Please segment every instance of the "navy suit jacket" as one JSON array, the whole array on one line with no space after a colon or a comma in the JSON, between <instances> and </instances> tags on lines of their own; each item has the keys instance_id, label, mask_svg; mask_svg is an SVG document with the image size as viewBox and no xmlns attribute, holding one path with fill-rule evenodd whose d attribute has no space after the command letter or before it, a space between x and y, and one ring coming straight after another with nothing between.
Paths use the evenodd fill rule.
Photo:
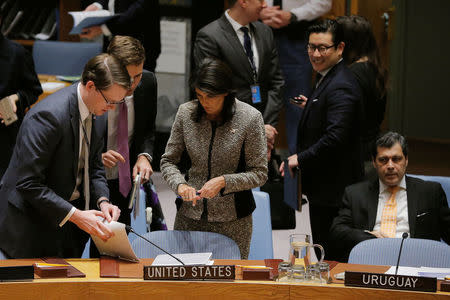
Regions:
<instances>
[{"instance_id":1,"label":"navy suit jacket","mask_svg":"<svg viewBox=\"0 0 450 300\"><path fill-rule=\"evenodd\" d=\"M261 99L261 103L253 104L251 90L250 86L254 84L253 73L249 60L232 26L224 14L220 18L202 28L197 34L194 47L194 59L197 66L206 57L215 57L225 62L231 69L233 73L233 87L236 92L236 98L251 105L257 109L262 113L265 124L276 125L279 113L283 105L283 100L282 95L284 83L279 64L278 57L278 53L271 28L260 22L253 22L249 24L258 50L259 62L257 80L260 87Z\"/></svg>"},{"instance_id":2,"label":"navy suit jacket","mask_svg":"<svg viewBox=\"0 0 450 300\"><path fill-rule=\"evenodd\" d=\"M302 181L302 190L307 196L311 204L330 207L339 207L345 187L356 182L362 178L363 170L361 155L359 126L360 96L359 86L352 74L341 61L328 72L320 84L309 97L300 122L298 132L298 145L297 149L299 166L301 171Z\"/></svg>"},{"instance_id":3,"label":"navy suit jacket","mask_svg":"<svg viewBox=\"0 0 450 300\"><path fill-rule=\"evenodd\" d=\"M69 200L75 188L79 156L79 132L80 118L78 105L77 83L53 94L33 107L27 114L22 124L10 164L2 180L0 190L0 246L10 257L40 257L54 254L59 243L57 236L60 229L59 225L73 207ZM89 164L91 208L96 208L96 200L102 196L109 198L109 193L101 160L101 156L103 145L103 136L99 134L105 131L106 120L104 116L93 119L90 146Z\"/></svg>"},{"instance_id":4,"label":"navy suit jacket","mask_svg":"<svg viewBox=\"0 0 450 300\"><path fill-rule=\"evenodd\" d=\"M372 231L375 225L377 212L379 192L379 183L378 178L376 180L366 181L347 187L344 194L342 207L339 212L339 214L334 220L331 229L330 237L341 253L342 261L346 261L351 250L357 243L376 237L364 231L365 230ZM449 244L450 242L450 212L444 191L439 183L428 181L406 176L408 219L410 230L410 237L414 238L431 239L440 241L441 238Z\"/></svg>"}]
</instances>

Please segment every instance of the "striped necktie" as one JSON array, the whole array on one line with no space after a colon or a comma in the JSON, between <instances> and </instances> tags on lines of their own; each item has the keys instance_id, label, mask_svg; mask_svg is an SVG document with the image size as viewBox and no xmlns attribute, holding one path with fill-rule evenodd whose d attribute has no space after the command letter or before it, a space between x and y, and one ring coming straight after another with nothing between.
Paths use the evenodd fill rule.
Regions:
<instances>
[{"instance_id":1,"label":"striped necktie","mask_svg":"<svg viewBox=\"0 0 450 300\"><path fill-rule=\"evenodd\" d=\"M391 194L389 200L385 203L382 214L381 221L381 226L380 230L382 234L390 238L394 238L396 234L397 218L397 210L396 195L400 188L397 186L393 187L389 187L388 190Z\"/></svg>"}]
</instances>

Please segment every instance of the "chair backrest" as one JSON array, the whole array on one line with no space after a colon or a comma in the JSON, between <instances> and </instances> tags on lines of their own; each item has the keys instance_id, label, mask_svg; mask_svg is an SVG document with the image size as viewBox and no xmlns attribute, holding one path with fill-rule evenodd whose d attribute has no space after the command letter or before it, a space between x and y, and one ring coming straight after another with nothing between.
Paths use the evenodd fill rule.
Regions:
<instances>
[{"instance_id":1,"label":"chair backrest","mask_svg":"<svg viewBox=\"0 0 450 300\"><path fill-rule=\"evenodd\" d=\"M233 240L221 234L210 232L169 230L167 231L155 231L144 234L144 237L148 239L160 247L172 254L208 252L212 252L212 259L241 259L239 248ZM160 254L165 254L162 251L140 238L136 238L132 243L132 247L136 254L140 258L153 258Z\"/></svg>"},{"instance_id":2,"label":"chair backrest","mask_svg":"<svg viewBox=\"0 0 450 300\"><path fill-rule=\"evenodd\" d=\"M440 242L432 240L408 238L405 239L399 265L413 267L433 267L450 268L450 246ZM393 266L397 264L398 256L401 242L401 238L378 238L367 240L359 243L351 250L348 262L354 264L383 265L388 265Z\"/></svg>"},{"instance_id":3,"label":"chair backrest","mask_svg":"<svg viewBox=\"0 0 450 300\"><path fill-rule=\"evenodd\" d=\"M1 249L0 250L0 260L4 260L9 259L6 255L6 253L5 255Z\"/></svg>"},{"instance_id":4,"label":"chair backrest","mask_svg":"<svg viewBox=\"0 0 450 300\"><path fill-rule=\"evenodd\" d=\"M265 259L273 259L273 248L272 229L270 207L270 201L269 194L265 192L252 190L253 194L256 204L256 208L252 214L253 220L252 237L250 247L249 255L248 259L258 260Z\"/></svg>"},{"instance_id":5,"label":"chair backrest","mask_svg":"<svg viewBox=\"0 0 450 300\"><path fill-rule=\"evenodd\" d=\"M446 195L448 204L450 207L450 177L438 176L419 175L413 174L406 174L409 176L419 178L423 180L430 181L432 181L440 183Z\"/></svg>"},{"instance_id":6,"label":"chair backrest","mask_svg":"<svg viewBox=\"0 0 450 300\"><path fill-rule=\"evenodd\" d=\"M88 42L71 42L49 41L42 41L36 40L33 46L33 58L35 65L35 69L36 73L41 74L72 76L80 76L83 70L84 66L90 58L102 53L102 46L100 43Z\"/></svg>"}]
</instances>

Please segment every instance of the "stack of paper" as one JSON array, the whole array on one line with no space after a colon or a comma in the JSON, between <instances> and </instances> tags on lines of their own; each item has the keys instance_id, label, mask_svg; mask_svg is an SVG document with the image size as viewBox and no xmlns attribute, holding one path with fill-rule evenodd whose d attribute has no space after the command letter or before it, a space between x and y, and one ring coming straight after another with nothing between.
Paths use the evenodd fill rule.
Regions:
<instances>
[{"instance_id":1,"label":"stack of paper","mask_svg":"<svg viewBox=\"0 0 450 300\"><path fill-rule=\"evenodd\" d=\"M186 265L212 265L213 261L211 260L212 252L208 252L206 253L195 253L173 254L173 255L182 261ZM174 266L183 265L179 261L166 254L162 255L158 255L153 262L151 266Z\"/></svg>"}]
</instances>

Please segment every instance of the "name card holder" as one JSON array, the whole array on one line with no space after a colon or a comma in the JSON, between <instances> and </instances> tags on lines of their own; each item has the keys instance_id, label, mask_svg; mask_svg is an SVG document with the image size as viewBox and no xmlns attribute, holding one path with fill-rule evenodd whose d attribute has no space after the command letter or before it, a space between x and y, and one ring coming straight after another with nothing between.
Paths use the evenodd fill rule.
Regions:
<instances>
[{"instance_id":1,"label":"name card holder","mask_svg":"<svg viewBox=\"0 0 450 300\"><path fill-rule=\"evenodd\" d=\"M235 280L235 265L202 265L200 266L144 266L143 270L144 276L144 280Z\"/></svg>"},{"instance_id":2,"label":"name card holder","mask_svg":"<svg viewBox=\"0 0 450 300\"><path fill-rule=\"evenodd\" d=\"M345 285L348 286L372 288L392 289L399 290L407 290L427 292L437 292L437 279L435 278L411 276L373 273L353 272L345 271Z\"/></svg>"}]
</instances>

